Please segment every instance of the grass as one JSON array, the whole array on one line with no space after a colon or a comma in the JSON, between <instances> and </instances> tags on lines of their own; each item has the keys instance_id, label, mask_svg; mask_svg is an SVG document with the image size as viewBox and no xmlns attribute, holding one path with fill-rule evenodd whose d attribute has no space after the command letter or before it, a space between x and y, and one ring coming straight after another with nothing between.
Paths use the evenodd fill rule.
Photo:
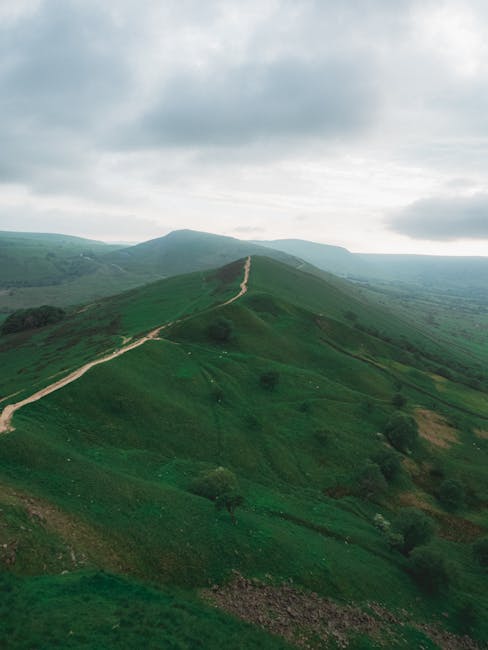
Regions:
<instances>
[{"instance_id":1,"label":"grass","mask_svg":"<svg viewBox=\"0 0 488 650\"><path fill-rule=\"evenodd\" d=\"M84 572L80 574L31 578L18 578L0 573L0 643L5 650L19 650L35 648L93 648L116 649L144 647L151 649L162 648L182 650L233 647L242 647L269 650L284 650L289 647L285 642L226 615L204 604L191 593L173 589L155 589L148 585L100 572Z\"/></svg>"},{"instance_id":2,"label":"grass","mask_svg":"<svg viewBox=\"0 0 488 650\"><path fill-rule=\"evenodd\" d=\"M426 371L396 361L403 350L394 343L357 329L344 315L349 308L364 322L375 322L389 332L400 326L397 316L344 292L342 287L261 258L253 258L249 292L240 300L215 312L207 307L235 293L241 278L238 274L194 274L161 282L105 301L93 308L102 323L118 322L106 338L139 333L189 312L195 315L163 332L167 340L155 340L87 373L82 379L19 411L14 418L15 431L0 438L0 505L7 513L0 528L1 544L18 540L18 559L10 571L18 575L21 592L39 587L33 602L60 587L65 576L36 578L23 583L21 576L70 571L67 581L83 580L82 572L105 569L117 573L116 589L131 589L135 581L151 581L161 589L154 597L164 613L167 594L183 588L191 601L197 589L227 580L235 570L249 576L286 580L342 602L366 603L373 598L392 611L408 609L418 622L438 621L453 632L462 632L457 613L468 598L481 608L488 606L485 577L470 555L471 538L451 538L441 527L435 543L454 563L456 576L448 593L436 598L423 595L405 572L406 560L390 548L372 521L378 511L391 520L407 493L416 492L422 502L440 509L435 497L438 476L430 470L440 464L443 475L463 481L472 495L463 512L451 516L453 525L465 520L486 531L488 524L483 506L488 496L485 442L473 434L484 418L483 393L447 380L439 386ZM405 458L403 474L376 503L363 498L356 484L357 470L387 444L380 432L394 408L390 402L402 381L409 412L419 405L450 418L456 428L459 442L441 450L424 440ZM236 511L237 526L211 502L190 492L191 481L203 470L223 465L236 473L246 505ZM38 340L64 345L90 325L95 342L99 328L89 310L73 315L67 330L52 329L21 339L3 356L14 367L13 355ZM227 344L217 344L208 337L208 326L219 315L232 321L234 336ZM101 613L112 608L115 594L99 603L96 584L87 582L85 598ZM53 508L43 523L31 522L26 511L29 498ZM280 374L275 390L265 390L259 381L262 373L271 370ZM486 621L479 617L471 633L478 638L487 638ZM70 617L68 608L52 625L56 635ZM142 619L141 627L151 640L153 615ZM403 323L400 330L414 339L420 331ZM460 409L467 399L479 419ZM65 348L75 358L82 350L75 345ZM214 626L223 630L231 623L219 622ZM207 647L220 647L210 636ZM198 610L199 626L207 615Z\"/></svg>"}]
</instances>

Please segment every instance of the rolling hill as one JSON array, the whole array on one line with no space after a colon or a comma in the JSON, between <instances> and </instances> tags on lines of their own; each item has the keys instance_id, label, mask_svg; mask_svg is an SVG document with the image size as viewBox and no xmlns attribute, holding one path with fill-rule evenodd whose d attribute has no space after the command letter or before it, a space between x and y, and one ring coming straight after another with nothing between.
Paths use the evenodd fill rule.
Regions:
<instances>
[{"instance_id":1,"label":"rolling hill","mask_svg":"<svg viewBox=\"0 0 488 650\"><path fill-rule=\"evenodd\" d=\"M280 251L268 251L260 246L232 238L187 230L173 232L163 237L134 246L120 247L68 236L21 233L0 233L0 311L7 313L17 309L48 304L62 307L82 304L149 283L162 278L217 267L252 254L266 254L297 267L301 261Z\"/></svg>"},{"instance_id":2,"label":"rolling hill","mask_svg":"<svg viewBox=\"0 0 488 650\"><path fill-rule=\"evenodd\" d=\"M486 378L481 374L479 390L471 386L473 366L470 349L427 338L425 324L406 321L345 282L332 281L268 258L253 255L245 292L244 259L219 269L161 280L72 312L64 322L38 331L5 336L2 341L2 393L22 391L1 401L3 406L23 398L87 361L139 340L155 328L166 327L137 347L94 367L72 383L16 411L12 423L16 429L0 436L0 547L5 568L0 585L9 598L2 611L9 628L0 632L0 641L25 638L35 648L50 630L51 641L69 647L132 647L135 638L176 647L234 647L287 648L310 642L358 648L477 648L488 638L486 577L472 553L473 543L487 535L488 480L486 474L488 407ZM411 577L412 559L398 551L378 522L392 522L411 506L427 515L436 527L428 551L448 561L449 586L436 593L427 591ZM233 476L243 501L232 517L201 493L204 476L222 476L222 468ZM395 451L386 432L389 419L400 413L414 417L420 433L409 450ZM458 508L450 511L439 495L444 481L461 483L464 497ZM399 461L397 474L386 481L379 464L386 451ZM36 601L35 624L24 613ZM311 611L323 612L328 625L320 625Z\"/></svg>"}]
</instances>

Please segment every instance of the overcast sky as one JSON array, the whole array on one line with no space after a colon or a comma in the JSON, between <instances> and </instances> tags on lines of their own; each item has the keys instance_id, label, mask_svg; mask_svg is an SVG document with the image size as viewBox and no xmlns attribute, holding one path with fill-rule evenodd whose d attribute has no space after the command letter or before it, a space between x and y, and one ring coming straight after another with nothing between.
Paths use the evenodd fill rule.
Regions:
<instances>
[{"instance_id":1,"label":"overcast sky","mask_svg":"<svg viewBox=\"0 0 488 650\"><path fill-rule=\"evenodd\" d=\"M184 227L250 239L301 238L346 246L352 251L488 255L488 2L479 0L78 0L0 0L0 229L65 233L115 241L142 241Z\"/></svg>"}]
</instances>

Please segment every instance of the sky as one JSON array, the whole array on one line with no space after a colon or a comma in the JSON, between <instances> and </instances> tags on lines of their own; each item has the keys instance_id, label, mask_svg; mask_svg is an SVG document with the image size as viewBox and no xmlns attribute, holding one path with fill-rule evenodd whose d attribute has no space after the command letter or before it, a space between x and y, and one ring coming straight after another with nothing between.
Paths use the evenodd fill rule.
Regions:
<instances>
[{"instance_id":1,"label":"sky","mask_svg":"<svg viewBox=\"0 0 488 650\"><path fill-rule=\"evenodd\" d=\"M80 0L0 0L0 230L57 232L110 241L144 241L184 227L249 239L299 238L343 246L358 252L488 255L488 2L477 0Z\"/></svg>"}]
</instances>

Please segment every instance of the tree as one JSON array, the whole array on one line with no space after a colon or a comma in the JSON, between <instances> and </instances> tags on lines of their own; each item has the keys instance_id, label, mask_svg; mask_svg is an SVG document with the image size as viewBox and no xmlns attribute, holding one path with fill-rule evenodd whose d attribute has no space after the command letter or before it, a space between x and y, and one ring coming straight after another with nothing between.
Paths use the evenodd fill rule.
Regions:
<instances>
[{"instance_id":1,"label":"tree","mask_svg":"<svg viewBox=\"0 0 488 650\"><path fill-rule=\"evenodd\" d=\"M233 335L233 323L228 319L221 317L215 320L208 326L207 331L209 338L216 342L221 343L225 343L229 342Z\"/></svg>"},{"instance_id":2,"label":"tree","mask_svg":"<svg viewBox=\"0 0 488 650\"><path fill-rule=\"evenodd\" d=\"M358 487L360 491L360 494L369 499L378 496L387 490L387 483L378 465L368 461L361 469L358 474L357 479Z\"/></svg>"},{"instance_id":3,"label":"tree","mask_svg":"<svg viewBox=\"0 0 488 650\"><path fill-rule=\"evenodd\" d=\"M442 505L448 510L455 511L461 508L464 503L465 493L463 485L458 481L454 479L445 479L440 486L438 497Z\"/></svg>"},{"instance_id":4,"label":"tree","mask_svg":"<svg viewBox=\"0 0 488 650\"><path fill-rule=\"evenodd\" d=\"M403 536L403 543L398 549L405 555L409 555L414 548L420 545L426 544L431 538L434 532L434 524L432 520L421 511L414 508L404 508L397 515L392 524L393 530Z\"/></svg>"},{"instance_id":5,"label":"tree","mask_svg":"<svg viewBox=\"0 0 488 650\"><path fill-rule=\"evenodd\" d=\"M449 584L449 570L443 556L434 549L426 547L420 547L412 551L409 561L408 570L417 584L425 591L433 594L447 588Z\"/></svg>"},{"instance_id":6,"label":"tree","mask_svg":"<svg viewBox=\"0 0 488 650\"><path fill-rule=\"evenodd\" d=\"M279 373L275 371L265 371L260 376L260 383L262 387L268 390L274 390L279 381Z\"/></svg>"},{"instance_id":7,"label":"tree","mask_svg":"<svg viewBox=\"0 0 488 650\"><path fill-rule=\"evenodd\" d=\"M237 479L235 474L229 469L223 467L219 467L214 469L203 472L194 480L190 488L193 493L213 501L222 495L228 493L233 493L237 488Z\"/></svg>"},{"instance_id":8,"label":"tree","mask_svg":"<svg viewBox=\"0 0 488 650\"><path fill-rule=\"evenodd\" d=\"M418 438L418 428L414 419L410 416L400 412L395 412L391 417L385 427L384 433L390 444L398 450L398 451L405 452L414 446Z\"/></svg>"},{"instance_id":9,"label":"tree","mask_svg":"<svg viewBox=\"0 0 488 650\"><path fill-rule=\"evenodd\" d=\"M46 305L40 307L18 310L9 315L1 326L1 334L8 334L42 327L46 325L55 323L61 320L65 317L65 311L60 308Z\"/></svg>"},{"instance_id":10,"label":"tree","mask_svg":"<svg viewBox=\"0 0 488 650\"><path fill-rule=\"evenodd\" d=\"M397 453L390 449L385 448L373 457L373 461L378 465L383 475L388 482L392 481L397 477L401 470L401 457Z\"/></svg>"},{"instance_id":11,"label":"tree","mask_svg":"<svg viewBox=\"0 0 488 650\"><path fill-rule=\"evenodd\" d=\"M230 516L233 524L237 523L235 516L235 510L240 507L244 504L244 498L240 494L234 493L225 493L216 498L215 505L218 510L226 509Z\"/></svg>"},{"instance_id":12,"label":"tree","mask_svg":"<svg viewBox=\"0 0 488 650\"><path fill-rule=\"evenodd\" d=\"M407 401L403 394L399 392L398 392L393 395L393 396L391 401L393 406L397 408L401 408L405 405Z\"/></svg>"}]
</instances>

